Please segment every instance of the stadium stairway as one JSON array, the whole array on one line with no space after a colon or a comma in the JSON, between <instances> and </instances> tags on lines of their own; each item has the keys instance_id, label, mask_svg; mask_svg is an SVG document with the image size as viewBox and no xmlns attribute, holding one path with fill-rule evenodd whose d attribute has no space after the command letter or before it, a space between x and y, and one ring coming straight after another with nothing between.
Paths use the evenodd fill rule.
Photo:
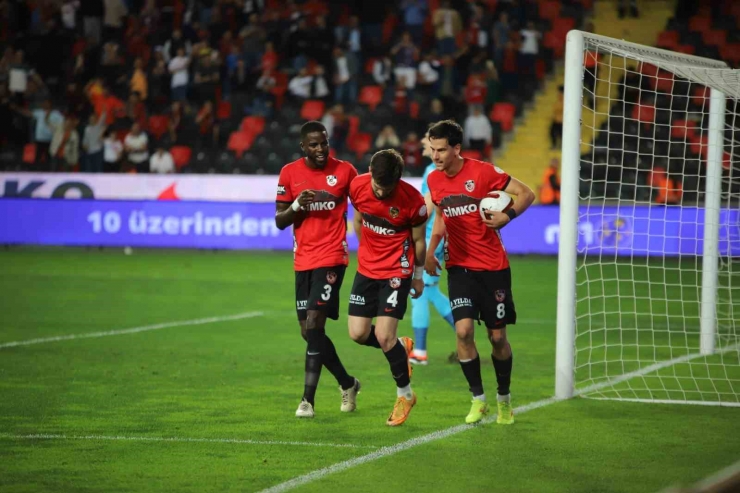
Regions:
<instances>
[{"instance_id":1,"label":"stadium stairway","mask_svg":"<svg viewBox=\"0 0 740 493\"><path fill-rule=\"evenodd\" d=\"M558 88L564 81L564 67L561 60L553 72L545 81L544 89L537 94L534 101L518 123L512 139L506 143L501 156L494 156L496 164L526 183L535 190L539 187L543 171L553 157L560 158L560 150L550 150L549 130L558 93ZM617 12L617 3L613 0L596 0L594 4L592 20L595 33L606 36L646 45L654 45L659 32L666 26L667 21L673 13L674 0L651 0L647 2L639 2L641 9L639 18L629 18L619 19ZM598 129L608 115L611 97L616 97L618 86L597 83L596 92L596 114L585 106L582 115L583 122L592 122L584 127L582 135L582 152L586 152L593 137L593 129Z\"/></svg>"}]
</instances>

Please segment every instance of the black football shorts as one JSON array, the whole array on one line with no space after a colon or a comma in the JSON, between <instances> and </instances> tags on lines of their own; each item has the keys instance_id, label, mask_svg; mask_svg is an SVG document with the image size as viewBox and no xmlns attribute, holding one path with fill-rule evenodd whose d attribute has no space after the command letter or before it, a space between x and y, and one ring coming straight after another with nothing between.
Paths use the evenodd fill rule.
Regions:
<instances>
[{"instance_id":1,"label":"black football shorts","mask_svg":"<svg viewBox=\"0 0 740 493\"><path fill-rule=\"evenodd\" d=\"M385 316L402 320L407 309L408 297L411 287L411 278L395 278L380 280L368 278L358 272L355 277L350 296L349 315L366 318L373 318L379 316Z\"/></svg>"},{"instance_id":2,"label":"black football shorts","mask_svg":"<svg viewBox=\"0 0 740 493\"><path fill-rule=\"evenodd\" d=\"M448 291L454 322L468 318L484 322L485 326L490 330L516 324L516 314L513 296L511 288L511 272L510 268L497 271L474 271L459 267L449 267L448 272Z\"/></svg>"},{"instance_id":3,"label":"black football shorts","mask_svg":"<svg viewBox=\"0 0 740 493\"><path fill-rule=\"evenodd\" d=\"M339 315L339 307L340 291L347 266L340 265L331 267L323 267L312 270L295 272L296 309L299 322L307 319L307 310L313 310L323 311L327 318L337 320Z\"/></svg>"}]
</instances>

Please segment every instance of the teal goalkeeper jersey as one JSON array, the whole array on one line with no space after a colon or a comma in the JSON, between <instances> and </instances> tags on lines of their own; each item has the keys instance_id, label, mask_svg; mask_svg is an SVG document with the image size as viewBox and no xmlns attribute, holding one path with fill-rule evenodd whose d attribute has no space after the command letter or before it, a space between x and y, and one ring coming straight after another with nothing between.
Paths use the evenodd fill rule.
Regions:
<instances>
[{"instance_id":1,"label":"teal goalkeeper jersey","mask_svg":"<svg viewBox=\"0 0 740 493\"><path fill-rule=\"evenodd\" d=\"M427 180L428 175L435 169L434 163L430 163L426 168L422 179L421 192L424 197L429 191ZM428 245L431 238L435 214L435 210L433 207L432 210L428 211L428 218L426 228L426 241Z\"/></svg>"}]
</instances>

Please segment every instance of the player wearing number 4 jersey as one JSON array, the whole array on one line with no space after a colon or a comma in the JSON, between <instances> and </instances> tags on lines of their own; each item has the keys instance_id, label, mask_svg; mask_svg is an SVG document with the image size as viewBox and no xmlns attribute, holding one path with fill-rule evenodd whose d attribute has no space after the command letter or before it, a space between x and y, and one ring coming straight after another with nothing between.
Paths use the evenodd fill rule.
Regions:
<instances>
[{"instance_id":1,"label":"player wearing number 4 jersey","mask_svg":"<svg viewBox=\"0 0 740 493\"><path fill-rule=\"evenodd\" d=\"M409 292L415 298L421 295L424 288L422 277L426 249L424 226L427 219L427 211L423 197L414 187L400 180L403 169L403 158L395 150L382 150L373 155L370 165L370 172L355 178L350 187L350 198L355 209L354 226L359 239L358 268L351 293L349 309L349 331L351 338L360 344L382 349L388 362L397 387L397 398L386 425L397 426L404 423L416 402L416 396L410 386L411 369L409 357L413 349L413 341L408 337L397 338L398 321L404 318ZM371 325L374 317L377 325Z\"/></svg>"},{"instance_id":2,"label":"player wearing number 4 jersey","mask_svg":"<svg viewBox=\"0 0 740 493\"><path fill-rule=\"evenodd\" d=\"M304 124L301 129L301 148L306 156L284 166L279 177L276 202L276 225L281 231L293 223L296 308L303 338L307 341L304 394L296 413L297 418L314 418L314 398L323 364L339 382L342 398L341 411L350 412L356 409L356 396L360 389L360 382L348 374L341 362L331 340L325 333L326 318L337 319L339 312L339 294L348 261L346 238L346 222L347 200L350 184L358 173L350 163L329 157L329 144L326 129L321 123L316 121Z\"/></svg>"},{"instance_id":3,"label":"player wearing number 4 jersey","mask_svg":"<svg viewBox=\"0 0 740 493\"><path fill-rule=\"evenodd\" d=\"M433 252L446 234L445 264L448 271L448 290L456 330L458 354L462 370L473 395L471 410L466 418L467 423L479 422L488 411L481 375L480 360L474 341L474 319L485 323L492 346L492 358L498 385L498 424L510 424L514 422L510 393L510 385L513 357L506 333L507 325L515 325L516 315L511 285L511 272L499 230L527 209L534 200L534 194L530 188L489 163L460 157L463 130L456 122L447 120L439 122L429 129L429 139L432 158L436 168L428 177L428 185L435 208L436 216L428 252ZM482 220L477 206L488 193L499 190L516 195L513 206L506 212L494 212ZM438 273L439 263L432 253L428 253L424 267L431 276Z\"/></svg>"}]
</instances>

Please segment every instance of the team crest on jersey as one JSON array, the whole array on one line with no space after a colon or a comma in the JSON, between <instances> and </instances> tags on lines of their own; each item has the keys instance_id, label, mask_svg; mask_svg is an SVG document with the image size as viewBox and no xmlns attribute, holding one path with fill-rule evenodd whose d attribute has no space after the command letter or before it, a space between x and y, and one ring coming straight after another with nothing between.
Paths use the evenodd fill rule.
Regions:
<instances>
[{"instance_id":1,"label":"team crest on jersey","mask_svg":"<svg viewBox=\"0 0 740 493\"><path fill-rule=\"evenodd\" d=\"M475 187L475 185L474 180L467 180L465 183L465 189L469 192L470 192L474 191Z\"/></svg>"},{"instance_id":2,"label":"team crest on jersey","mask_svg":"<svg viewBox=\"0 0 740 493\"><path fill-rule=\"evenodd\" d=\"M335 186L337 183L337 177L334 175L329 175L326 177L327 183L330 186Z\"/></svg>"},{"instance_id":3,"label":"team crest on jersey","mask_svg":"<svg viewBox=\"0 0 740 493\"><path fill-rule=\"evenodd\" d=\"M390 286L393 289L398 289L401 285L401 279L396 277L393 278L389 280Z\"/></svg>"},{"instance_id":4,"label":"team crest on jersey","mask_svg":"<svg viewBox=\"0 0 740 493\"><path fill-rule=\"evenodd\" d=\"M286 194L286 190L284 185L278 185L277 190L277 195L284 195Z\"/></svg>"},{"instance_id":5,"label":"team crest on jersey","mask_svg":"<svg viewBox=\"0 0 740 493\"><path fill-rule=\"evenodd\" d=\"M326 275L326 278L328 283L333 285L336 281L337 279L337 275L336 273L332 271L328 271Z\"/></svg>"},{"instance_id":6,"label":"team crest on jersey","mask_svg":"<svg viewBox=\"0 0 740 493\"><path fill-rule=\"evenodd\" d=\"M494 170L498 173L500 174L504 174L504 171L500 168L496 166L494 166Z\"/></svg>"},{"instance_id":7,"label":"team crest on jersey","mask_svg":"<svg viewBox=\"0 0 740 493\"><path fill-rule=\"evenodd\" d=\"M496 290L495 293L495 297L497 301L498 302L502 302L505 300L506 296L505 290Z\"/></svg>"},{"instance_id":8,"label":"team crest on jersey","mask_svg":"<svg viewBox=\"0 0 740 493\"><path fill-rule=\"evenodd\" d=\"M390 206L389 213L390 217L395 219L396 218L398 217L400 212L398 208L393 206L391 208Z\"/></svg>"}]
</instances>

